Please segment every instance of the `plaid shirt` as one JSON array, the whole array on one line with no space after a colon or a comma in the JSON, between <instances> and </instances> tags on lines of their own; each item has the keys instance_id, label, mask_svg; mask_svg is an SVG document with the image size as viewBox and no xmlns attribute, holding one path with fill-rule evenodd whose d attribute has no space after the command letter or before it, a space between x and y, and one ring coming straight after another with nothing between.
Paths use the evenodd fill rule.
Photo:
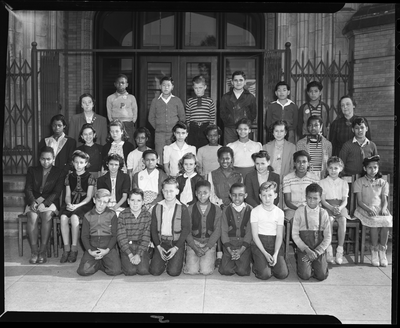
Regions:
<instances>
[{"instance_id":1,"label":"plaid shirt","mask_svg":"<svg viewBox=\"0 0 400 328\"><path fill-rule=\"evenodd\" d=\"M122 252L124 252L128 255L132 253L134 255L138 253L142 258L143 252L147 250L150 242L150 234L151 214L147 210L143 209L142 210L137 218L132 214L130 208L126 208L125 210L120 213L118 218L117 237L118 242Z\"/></svg>"}]
</instances>

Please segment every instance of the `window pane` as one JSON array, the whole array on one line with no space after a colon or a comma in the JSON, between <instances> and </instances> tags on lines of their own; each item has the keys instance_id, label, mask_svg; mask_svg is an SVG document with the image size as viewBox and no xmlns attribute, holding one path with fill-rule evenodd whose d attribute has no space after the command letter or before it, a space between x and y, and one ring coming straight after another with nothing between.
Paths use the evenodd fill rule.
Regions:
<instances>
[{"instance_id":1,"label":"window pane","mask_svg":"<svg viewBox=\"0 0 400 328\"><path fill-rule=\"evenodd\" d=\"M252 16L248 14L234 13L228 13L227 16L227 46L238 47L256 47L257 27L256 20Z\"/></svg>"},{"instance_id":2,"label":"window pane","mask_svg":"<svg viewBox=\"0 0 400 328\"><path fill-rule=\"evenodd\" d=\"M185 47L209 47L213 48L217 46L216 37L216 13L196 13L190 12L185 14Z\"/></svg>"},{"instance_id":3,"label":"window pane","mask_svg":"<svg viewBox=\"0 0 400 328\"><path fill-rule=\"evenodd\" d=\"M226 78L225 87L225 92L228 92L232 86L231 80L232 78L232 74L236 71L243 71L246 76L246 84L245 88L246 88L257 98L256 81L257 83L256 66L256 59L252 58L243 58L227 57L225 64L226 69L225 74Z\"/></svg>"},{"instance_id":4,"label":"window pane","mask_svg":"<svg viewBox=\"0 0 400 328\"><path fill-rule=\"evenodd\" d=\"M103 38L102 43L104 47L108 47L133 46L132 34L133 25L132 12L113 12L108 14L104 19L103 24Z\"/></svg>"},{"instance_id":5,"label":"window pane","mask_svg":"<svg viewBox=\"0 0 400 328\"><path fill-rule=\"evenodd\" d=\"M143 46L147 47L154 46L174 46L175 42L174 32L174 28L175 18L174 13L156 13L144 13L143 36Z\"/></svg>"},{"instance_id":6,"label":"window pane","mask_svg":"<svg viewBox=\"0 0 400 328\"><path fill-rule=\"evenodd\" d=\"M172 76L172 63L150 63L149 61L147 68L147 108L150 108L151 102L154 98L159 96L161 91L160 88L160 80L165 76Z\"/></svg>"},{"instance_id":7,"label":"window pane","mask_svg":"<svg viewBox=\"0 0 400 328\"><path fill-rule=\"evenodd\" d=\"M192 79L197 76L201 75L205 78L207 86L207 88L205 91L205 95L209 97L210 97L211 89L211 78L210 74L211 70L211 62L195 62L197 63L190 62L192 63L187 63L186 76L186 99L185 101L191 97L195 96L193 89Z\"/></svg>"}]
</instances>

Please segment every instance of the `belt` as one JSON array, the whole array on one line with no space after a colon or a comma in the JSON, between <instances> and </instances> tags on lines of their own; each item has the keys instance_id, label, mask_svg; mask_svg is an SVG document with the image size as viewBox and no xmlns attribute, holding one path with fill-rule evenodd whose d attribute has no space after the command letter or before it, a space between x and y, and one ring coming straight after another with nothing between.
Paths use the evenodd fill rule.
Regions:
<instances>
[{"instance_id":1,"label":"belt","mask_svg":"<svg viewBox=\"0 0 400 328\"><path fill-rule=\"evenodd\" d=\"M161 241L173 241L173 236L161 236Z\"/></svg>"},{"instance_id":2,"label":"belt","mask_svg":"<svg viewBox=\"0 0 400 328\"><path fill-rule=\"evenodd\" d=\"M194 124L198 126L205 125L207 124L208 126L209 122L201 122L191 121L191 124Z\"/></svg>"}]
</instances>

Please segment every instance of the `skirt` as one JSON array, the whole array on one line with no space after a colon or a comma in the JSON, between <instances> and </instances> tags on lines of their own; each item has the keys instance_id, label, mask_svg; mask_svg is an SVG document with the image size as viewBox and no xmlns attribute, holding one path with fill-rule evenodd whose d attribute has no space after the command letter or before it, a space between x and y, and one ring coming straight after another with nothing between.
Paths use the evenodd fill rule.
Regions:
<instances>
[{"instance_id":1,"label":"skirt","mask_svg":"<svg viewBox=\"0 0 400 328\"><path fill-rule=\"evenodd\" d=\"M335 215L332 211L326 208L324 208L328 213L330 217L337 219L340 217L344 217L348 219L350 219L348 212L346 207L341 210L340 214ZM326 202L333 206L341 204L342 200L334 199L329 199L331 200L326 200Z\"/></svg>"},{"instance_id":2,"label":"skirt","mask_svg":"<svg viewBox=\"0 0 400 328\"><path fill-rule=\"evenodd\" d=\"M389 212L389 215L385 215L369 216L367 212L363 209L361 207L357 207L354 213L354 217L359 219L363 225L367 226L368 227L386 227L391 228L393 225L393 219L391 214ZM380 208L375 206L374 208L379 212L380 212Z\"/></svg>"}]
</instances>

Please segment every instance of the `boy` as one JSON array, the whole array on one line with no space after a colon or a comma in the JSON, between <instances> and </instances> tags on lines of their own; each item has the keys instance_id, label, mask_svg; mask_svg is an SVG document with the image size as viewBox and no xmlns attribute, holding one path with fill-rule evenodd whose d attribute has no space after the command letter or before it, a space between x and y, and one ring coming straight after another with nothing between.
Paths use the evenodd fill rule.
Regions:
<instances>
[{"instance_id":1,"label":"boy","mask_svg":"<svg viewBox=\"0 0 400 328\"><path fill-rule=\"evenodd\" d=\"M252 154L256 153L262 150L262 145L260 142L256 142L249 139L249 134L251 131L251 121L246 118L241 118L236 124L236 130L239 137L237 141L228 144L227 146L233 149L234 153L235 160L234 167L238 172L242 174L244 180L248 172L254 171L254 162L252 158Z\"/></svg>"},{"instance_id":2,"label":"boy","mask_svg":"<svg viewBox=\"0 0 400 328\"><path fill-rule=\"evenodd\" d=\"M121 260L122 270L125 275L129 276L137 274L142 275L149 275L150 256L148 252L148 248L150 243L150 234L151 214L144 208L144 194L142 190L138 188L134 188L129 193L128 201L129 207L120 213L118 220L117 238L121 253Z\"/></svg>"},{"instance_id":3,"label":"boy","mask_svg":"<svg viewBox=\"0 0 400 328\"><path fill-rule=\"evenodd\" d=\"M198 149L207 144L207 139L204 132L206 128L209 124L215 124L215 118L216 110L214 101L209 97L204 95L207 88L205 77L201 76L197 76L192 79L194 93L197 96L188 99L186 105L186 121L190 131L187 141L189 145L193 145Z\"/></svg>"},{"instance_id":4,"label":"boy","mask_svg":"<svg viewBox=\"0 0 400 328\"><path fill-rule=\"evenodd\" d=\"M189 214L186 206L179 202L176 197L179 192L179 187L175 178L170 177L162 182L162 191L165 199L157 203L152 210L151 233L152 241L156 248L149 269L150 273L157 276L162 274L165 270L171 276L177 276L181 274L184 260L185 241L190 231L190 223Z\"/></svg>"},{"instance_id":5,"label":"boy","mask_svg":"<svg viewBox=\"0 0 400 328\"><path fill-rule=\"evenodd\" d=\"M312 276L321 281L327 279L329 272L325 252L331 242L330 221L328 213L320 205L322 189L317 183L312 183L306 187L306 204L299 207L296 211L293 220L292 238L297 246L297 250L295 255L297 266L297 273L300 278L304 280L309 280Z\"/></svg>"},{"instance_id":6,"label":"boy","mask_svg":"<svg viewBox=\"0 0 400 328\"><path fill-rule=\"evenodd\" d=\"M199 274L208 275L213 273L215 267L217 242L221 234L221 222L222 210L216 205L211 203L209 199L210 195L211 185L207 180L199 180L195 186L197 202L189 206L188 209L190 220L190 227L191 231L188 235L186 240L188 245L186 253L186 263L184 269L184 274Z\"/></svg>"},{"instance_id":7,"label":"boy","mask_svg":"<svg viewBox=\"0 0 400 328\"><path fill-rule=\"evenodd\" d=\"M174 87L174 82L172 77L164 76L160 82L161 93L158 97L153 99L150 107L148 121L155 130L155 149L160 157L159 163L163 163L163 150L165 145L171 144L171 130L178 121L185 121L186 119L184 107L181 99L173 95L172 91Z\"/></svg>"},{"instance_id":8,"label":"boy","mask_svg":"<svg viewBox=\"0 0 400 328\"><path fill-rule=\"evenodd\" d=\"M206 145L198 149L197 153L198 167L199 172L204 178L209 173L219 167L217 152L221 146L219 143L219 139L222 132L220 128L216 125L208 125L205 130L206 137L209 143Z\"/></svg>"},{"instance_id":9,"label":"boy","mask_svg":"<svg viewBox=\"0 0 400 328\"><path fill-rule=\"evenodd\" d=\"M273 276L279 279L283 279L287 277L289 273L287 264L284 258L283 244L284 224L284 212L274 204L275 200L278 196L279 185L273 181L267 181L262 183L259 189L259 196L261 200L261 204L255 207L251 213L250 219L253 241L251 245L251 249L253 260L253 271L258 279L266 280Z\"/></svg>"},{"instance_id":10,"label":"boy","mask_svg":"<svg viewBox=\"0 0 400 328\"><path fill-rule=\"evenodd\" d=\"M223 247L223 254L221 264L218 270L221 275L234 275L235 273L240 276L249 276L251 271L250 263L251 259L251 253L250 244L252 240L252 234L250 224L250 216L252 207L244 202L244 200L247 196L245 191L245 187L243 183L236 183L231 186L229 194L232 200L231 204L224 208L222 216L221 231L221 240Z\"/></svg>"},{"instance_id":11,"label":"boy","mask_svg":"<svg viewBox=\"0 0 400 328\"><path fill-rule=\"evenodd\" d=\"M124 125L126 131L129 137L129 141L135 146L134 133L135 129L134 125L137 119L137 104L136 99L133 95L128 93L126 89L128 86L128 77L123 74L119 74L115 80L114 85L117 91L111 95L107 97L106 105L107 109L107 115L110 122L118 118Z\"/></svg>"},{"instance_id":12,"label":"boy","mask_svg":"<svg viewBox=\"0 0 400 328\"><path fill-rule=\"evenodd\" d=\"M342 148L339 153L339 156L342 160L344 164L344 168L343 173L346 176L361 174L363 170L363 162L364 158L372 157L373 156L378 155L376 144L368 139L366 136L368 129L366 121L363 117L359 117L354 119L352 123L352 130L354 134L353 139L347 141L343 144Z\"/></svg>"},{"instance_id":13,"label":"boy","mask_svg":"<svg viewBox=\"0 0 400 328\"><path fill-rule=\"evenodd\" d=\"M233 88L228 92L222 96L220 108L220 117L224 124L224 146L238 139L235 126L236 123L240 118L247 117L252 123L257 116L256 101L256 97L243 87L246 85L246 78L244 72L240 71L235 71L232 75L232 82Z\"/></svg>"},{"instance_id":14,"label":"boy","mask_svg":"<svg viewBox=\"0 0 400 328\"><path fill-rule=\"evenodd\" d=\"M330 121L329 114L329 108L327 104L321 101L322 91L323 87L321 83L317 81L313 81L308 83L306 88L308 96L310 100L303 104L299 109L298 121L297 130L299 138L304 138L308 133L308 126L307 121L309 117L315 115L321 117L322 121L322 133L324 137L327 137L327 130L329 126Z\"/></svg>"},{"instance_id":15,"label":"boy","mask_svg":"<svg viewBox=\"0 0 400 328\"><path fill-rule=\"evenodd\" d=\"M283 120L287 122L288 134L288 141L294 144L297 142L296 129L298 122L298 108L296 104L291 100L287 97L290 95L290 87L285 81L281 81L276 84L275 89L275 93L277 100L272 102L269 106L267 111L266 120L266 127L268 132L272 123L279 120ZM269 140L273 140L273 136L268 136Z\"/></svg>"},{"instance_id":16,"label":"boy","mask_svg":"<svg viewBox=\"0 0 400 328\"><path fill-rule=\"evenodd\" d=\"M321 117L316 115L313 115L308 118L307 123L308 135L298 141L296 146L296 150L305 150L309 153L311 157L310 166L312 171L317 174L322 178L324 178L327 171L326 165L327 161L332 155L332 146L331 142L326 139L321 133L323 127L323 123Z\"/></svg>"},{"instance_id":17,"label":"boy","mask_svg":"<svg viewBox=\"0 0 400 328\"><path fill-rule=\"evenodd\" d=\"M108 275L114 276L122 273L121 268L121 264L117 248L117 214L107 206L111 197L110 191L106 189L98 189L93 200L95 204L94 208L84 215L82 222L82 227L81 238L83 245L86 250L82 258L77 272L79 275L86 276L94 274L99 270L103 271Z\"/></svg>"}]
</instances>

